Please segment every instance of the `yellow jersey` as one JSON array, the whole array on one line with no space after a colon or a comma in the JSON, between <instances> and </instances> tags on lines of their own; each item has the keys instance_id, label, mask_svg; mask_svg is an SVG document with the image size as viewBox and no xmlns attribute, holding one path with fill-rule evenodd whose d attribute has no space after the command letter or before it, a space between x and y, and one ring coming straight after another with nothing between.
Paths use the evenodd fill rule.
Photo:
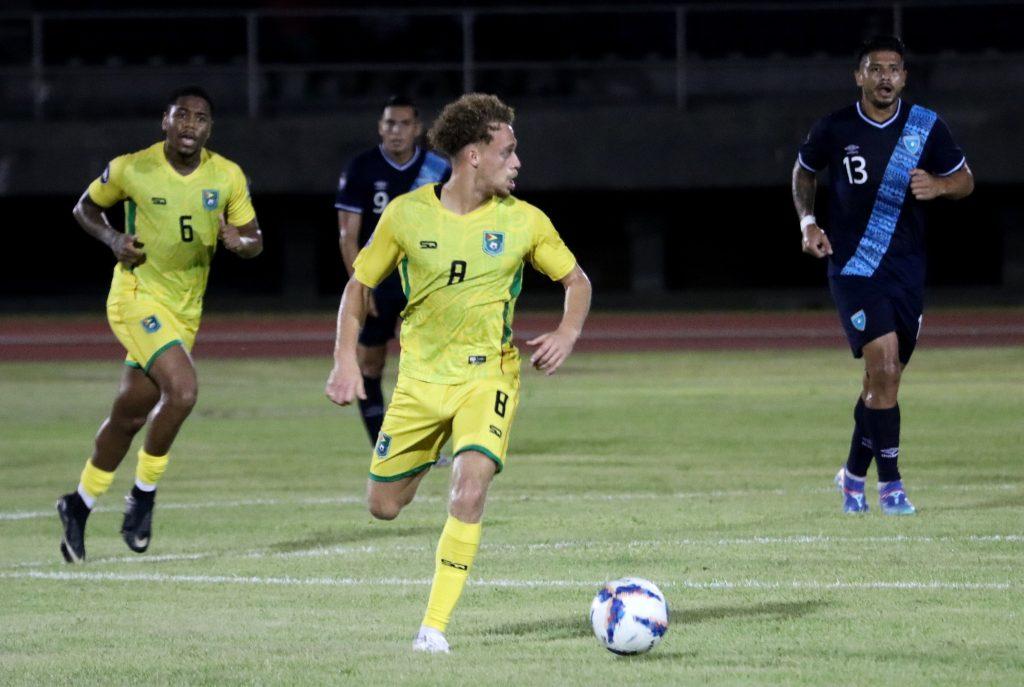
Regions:
<instances>
[{"instance_id":1,"label":"yellow jersey","mask_svg":"<svg viewBox=\"0 0 1024 687\"><path fill-rule=\"evenodd\" d=\"M521 289L525 260L553 280L560 280L571 272L577 263L546 215L534 206L513 197L495 197L468 214L458 215L443 207L437 195L438 184L430 184L394 199L384 210L375 231L355 260L354 278L372 288L397 267L409 303L402 314L400 372L426 382L453 384L518 371L519 355L512 343L513 310Z\"/></svg>"},{"instance_id":2,"label":"yellow jersey","mask_svg":"<svg viewBox=\"0 0 1024 687\"><path fill-rule=\"evenodd\" d=\"M88 194L97 205L106 208L125 200L125 230L144 244L145 262L129 270L118 262L111 285L111 297L123 294L151 297L185 320L196 320L200 317L211 261L218 241L219 217L224 215L228 223L238 226L251 222L255 217L244 174L237 164L204 148L197 168L188 175L179 174L167 160L162 141L140 151L120 156L111 161L101 176L89 185Z\"/></svg>"}]
</instances>

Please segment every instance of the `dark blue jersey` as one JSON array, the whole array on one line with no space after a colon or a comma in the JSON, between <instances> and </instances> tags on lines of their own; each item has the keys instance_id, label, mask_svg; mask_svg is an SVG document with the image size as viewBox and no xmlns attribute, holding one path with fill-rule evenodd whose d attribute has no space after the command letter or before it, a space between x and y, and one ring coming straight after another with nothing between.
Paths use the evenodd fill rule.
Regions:
<instances>
[{"instance_id":1,"label":"dark blue jersey","mask_svg":"<svg viewBox=\"0 0 1024 687\"><path fill-rule=\"evenodd\" d=\"M377 146L359 155L352 160L339 180L336 196L335 208L362 215L358 245L362 248L372 234L385 207L395 197L429 183L445 182L450 175L450 167L447 161L434 153L423 151L417 147L411 159L404 164L398 165L385 155L382 146Z\"/></svg>"},{"instance_id":2,"label":"dark blue jersey","mask_svg":"<svg viewBox=\"0 0 1024 687\"><path fill-rule=\"evenodd\" d=\"M798 162L806 171L817 172L828 168L829 190L829 215L821 225L828 235L833 251L829 261L829 275L872 277L895 281L914 288L923 285L925 260L924 207L909 191L909 170L917 167L935 175L944 176L954 173L966 163L964 155L954 142L946 125L930 110L899 101L896 113L887 121L878 124L863 113L859 102L835 112L818 121L799 150Z\"/></svg>"}]
</instances>

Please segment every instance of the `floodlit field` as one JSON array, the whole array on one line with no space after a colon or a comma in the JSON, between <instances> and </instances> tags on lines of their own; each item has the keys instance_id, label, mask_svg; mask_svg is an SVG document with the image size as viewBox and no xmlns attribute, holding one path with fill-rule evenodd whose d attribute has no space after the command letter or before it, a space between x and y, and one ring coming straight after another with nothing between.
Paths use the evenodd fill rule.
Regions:
<instances>
[{"instance_id":1,"label":"floodlit field","mask_svg":"<svg viewBox=\"0 0 1024 687\"><path fill-rule=\"evenodd\" d=\"M200 361L200 402L178 441L158 497L153 544L146 555L132 554L118 536L121 500L133 477L133 454L88 524L88 563L71 568L60 561L54 499L75 485L95 430L113 397L120 365L112 362L0 363L0 684L287 684L436 685L840 684L1020 684L1024 669L1024 348L925 350L916 355L902 391L904 477L919 514L905 518L883 518L873 497L867 516L844 516L830 480L845 457L860 367L842 348L828 351L578 354L552 379L527 371L507 469L492 486L476 568L449 631L453 655L414 656L409 648L425 606L449 471L428 474L418 499L394 523L373 522L361 503L370 446L354 411L335 408L322 395L327 359ZM602 650L591 635L586 612L599 583L624 575L648 576L666 591L673 621L664 642L648 656L624 660Z\"/></svg>"}]
</instances>

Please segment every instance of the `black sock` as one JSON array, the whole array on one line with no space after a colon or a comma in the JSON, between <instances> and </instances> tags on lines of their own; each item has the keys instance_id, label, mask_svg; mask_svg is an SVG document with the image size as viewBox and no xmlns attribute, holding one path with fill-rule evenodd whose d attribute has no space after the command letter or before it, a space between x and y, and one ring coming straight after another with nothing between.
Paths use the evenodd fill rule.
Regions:
<instances>
[{"instance_id":1,"label":"black sock","mask_svg":"<svg viewBox=\"0 0 1024 687\"><path fill-rule=\"evenodd\" d=\"M139 489L137 485L133 485L131 492L131 496L137 501L150 501L155 499L156 490L146 491Z\"/></svg>"},{"instance_id":2,"label":"black sock","mask_svg":"<svg viewBox=\"0 0 1024 687\"><path fill-rule=\"evenodd\" d=\"M381 382L381 378L375 378L363 376L364 388L367 399L358 401L361 415L372 445L375 445L382 426L384 414L384 403Z\"/></svg>"},{"instance_id":3,"label":"black sock","mask_svg":"<svg viewBox=\"0 0 1024 687\"><path fill-rule=\"evenodd\" d=\"M866 409L862 398L859 398L854 410L854 418L855 422L848 459L846 465L847 473L861 478L865 477L873 456L871 439L867 435L864 416Z\"/></svg>"},{"instance_id":4,"label":"black sock","mask_svg":"<svg viewBox=\"0 0 1024 687\"><path fill-rule=\"evenodd\" d=\"M69 503L77 518L81 518L83 521L88 518L91 510L86 504L79 493L76 491L71 494L70 500L68 499Z\"/></svg>"},{"instance_id":5,"label":"black sock","mask_svg":"<svg viewBox=\"0 0 1024 687\"><path fill-rule=\"evenodd\" d=\"M892 408L886 409L872 409L868 407L865 411L866 429L873 443L873 451L877 462L878 478L879 482L889 482L899 480L900 474L897 466L899 453L900 419L900 410L898 404Z\"/></svg>"}]
</instances>

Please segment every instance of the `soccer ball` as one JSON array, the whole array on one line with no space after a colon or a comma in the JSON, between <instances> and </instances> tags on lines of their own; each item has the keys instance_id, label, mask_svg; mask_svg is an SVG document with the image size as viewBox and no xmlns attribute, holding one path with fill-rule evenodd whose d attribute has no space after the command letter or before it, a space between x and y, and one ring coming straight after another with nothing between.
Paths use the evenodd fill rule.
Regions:
<instances>
[{"instance_id":1,"label":"soccer ball","mask_svg":"<svg viewBox=\"0 0 1024 687\"><path fill-rule=\"evenodd\" d=\"M650 650L661 640L668 628L668 607L663 594L655 584L643 578L628 577L608 582L596 595L591 605L590 617L595 636L606 649L618 655L632 655L644 653Z\"/></svg>"}]
</instances>

